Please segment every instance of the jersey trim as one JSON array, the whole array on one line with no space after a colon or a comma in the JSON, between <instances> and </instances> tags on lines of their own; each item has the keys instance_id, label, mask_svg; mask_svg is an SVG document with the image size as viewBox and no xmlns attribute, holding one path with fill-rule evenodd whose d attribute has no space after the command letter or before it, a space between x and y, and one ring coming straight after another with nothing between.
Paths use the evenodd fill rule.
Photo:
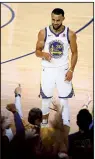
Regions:
<instances>
[{"instance_id":1,"label":"jersey trim","mask_svg":"<svg viewBox=\"0 0 95 159\"><path fill-rule=\"evenodd\" d=\"M67 28L67 39L69 44L70 44L69 35L69 28Z\"/></svg>"},{"instance_id":2,"label":"jersey trim","mask_svg":"<svg viewBox=\"0 0 95 159\"><path fill-rule=\"evenodd\" d=\"M49 27L50 31L57 37L62 33L63 33L65 29L65 25L63 29L60 33L57 33L57 34L52 31L50 27L49 25Z\"/></svg>"},{"instance_id":3,"label":"jersey trim","mask_svg":"<svg viewBox=\"0 0 95 159\"><path fill-rule=\"evenodd\" d=\"M47 28L45 28L45 37L44 42L46 42L47 36Z\"/></svg>"}]
</instances>

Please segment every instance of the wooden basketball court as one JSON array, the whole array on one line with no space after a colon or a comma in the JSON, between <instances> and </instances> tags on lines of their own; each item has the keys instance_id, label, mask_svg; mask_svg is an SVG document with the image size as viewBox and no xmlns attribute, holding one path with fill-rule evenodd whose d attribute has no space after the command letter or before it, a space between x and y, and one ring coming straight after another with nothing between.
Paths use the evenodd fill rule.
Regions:
<instances>
[{"instance_id":1,"label":"wooden basketball court","mask_svg":"<svg viewBox=\"0 0 95 159\"><path fill-rule=\"evenodd\" d=\"M17 58L32 52L35 51L35 47L39 30L43 28L51 23L51 17L50 15L52 10L59 7L65 10L65 18L64 25L69 26L70 30L76 31L86 25L93 17L93 3L6 3L7 6L1 3L1 26L7 23L12 17L12 21L8 24L1 28L1 109L5 111L6 104L14 102L14 90L20 82L22 89L22 109L26 118L29 110L33 107L41 107L41 101L38 97L40 87L41 59L36 57L35 54L32 54L12 61L8 61L8 60ZM73 84L75 92L75 97L69 100L71 119L71 133L76 131L78 127L77 128L76 121L76 116L78 112L86 101L88 92L93 100L93 22L82 30L77 33L78 53L79 55L78 62L75 69L73 80ZM91 111L93 105L93 101L89 106L89 110ZM57 97L56 90L53 96ZM52 110L50 117L53 117L53 112ZM7 7L8 5L13 11L13 12ZM12 116L11 112L10 114L11 118ZM14 18L13 16L14 11Z\"/></svg>"}]
</instances>

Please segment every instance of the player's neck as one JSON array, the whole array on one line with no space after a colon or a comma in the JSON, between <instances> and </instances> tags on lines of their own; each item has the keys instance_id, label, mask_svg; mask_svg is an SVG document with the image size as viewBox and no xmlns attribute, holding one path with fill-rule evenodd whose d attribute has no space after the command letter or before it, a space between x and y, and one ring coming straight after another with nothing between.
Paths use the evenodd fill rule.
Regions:
<instances>
[{"instance_id":1,"label":"player's neck","mask_svg":"<svg viewBox=\"0 0 95 159\"><path fill-rule=\"evenodd\" d=\"M65 25L64 27L63 25L57 30L55 30L52 25L50 27L53 32L55 33L59 33L63 30L64 30Z\"/></svg>"}]
</instances>

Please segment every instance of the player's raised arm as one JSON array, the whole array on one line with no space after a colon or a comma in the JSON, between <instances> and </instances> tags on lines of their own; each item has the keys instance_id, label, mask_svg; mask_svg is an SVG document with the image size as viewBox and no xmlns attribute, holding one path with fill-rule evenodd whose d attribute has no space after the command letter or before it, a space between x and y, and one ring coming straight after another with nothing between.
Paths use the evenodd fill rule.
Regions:
<instances>
[{"instance_id":1,"label":"player's raised arm","mask_svg":"<svg viewBox=\"0 0 95 159\"><path fill-rule=\"evenodd\" d=\"M43 30L41 30L38 35L38 40L36 46L36 56L39 57L43 58L48 61L52 60L51 59L51 55L49 53L43 52L44 47L45 43L45 29Z\"/></svg>"}]
</instances>

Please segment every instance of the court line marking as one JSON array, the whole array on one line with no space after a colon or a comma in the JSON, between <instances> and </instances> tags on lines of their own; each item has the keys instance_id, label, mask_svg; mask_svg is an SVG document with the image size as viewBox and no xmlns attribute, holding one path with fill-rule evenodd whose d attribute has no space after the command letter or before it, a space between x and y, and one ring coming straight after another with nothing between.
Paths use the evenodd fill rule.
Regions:
<instances>
[{"instance_id":1,"label":"court line marking","mask_svg":"<svg viewBox=\"0 0 95 159\"><path fill-rule=\"evenodd\" d=\"M4 3L0 3L2 4L8 8L11 12L11 18L8 22L1 26L1 28L5 27L6 26L12 22L15 17L15 13L11 7Z\"/></svg>"},{"instance_id":2,"label":"court line marking","mask_svg":"<svg viewBox=\"0 0 95 159\"><path fill-rule=\"evenodd\" d=\"M1 62L1 64L7 63L12 61L20 59L21 58L28 56L35 53L35 51L29 53L28 54L24 54L24 55ZM94 18L93 18L91 20L82 27L75 32L76 34L80 32L87 27L94 21ZM14 13L14 11L9 6L6 5L7 4L1 3L3 4L12 10L11 11L13 11L12 14L16 15ZM9 22L8 23L6 23L7 26L9 24ZM11 19L13 19L11 18ZM12 16L13 17L13 16ZM12 21L12 20L11 20Z\"/></svg>"}]
</instances>

